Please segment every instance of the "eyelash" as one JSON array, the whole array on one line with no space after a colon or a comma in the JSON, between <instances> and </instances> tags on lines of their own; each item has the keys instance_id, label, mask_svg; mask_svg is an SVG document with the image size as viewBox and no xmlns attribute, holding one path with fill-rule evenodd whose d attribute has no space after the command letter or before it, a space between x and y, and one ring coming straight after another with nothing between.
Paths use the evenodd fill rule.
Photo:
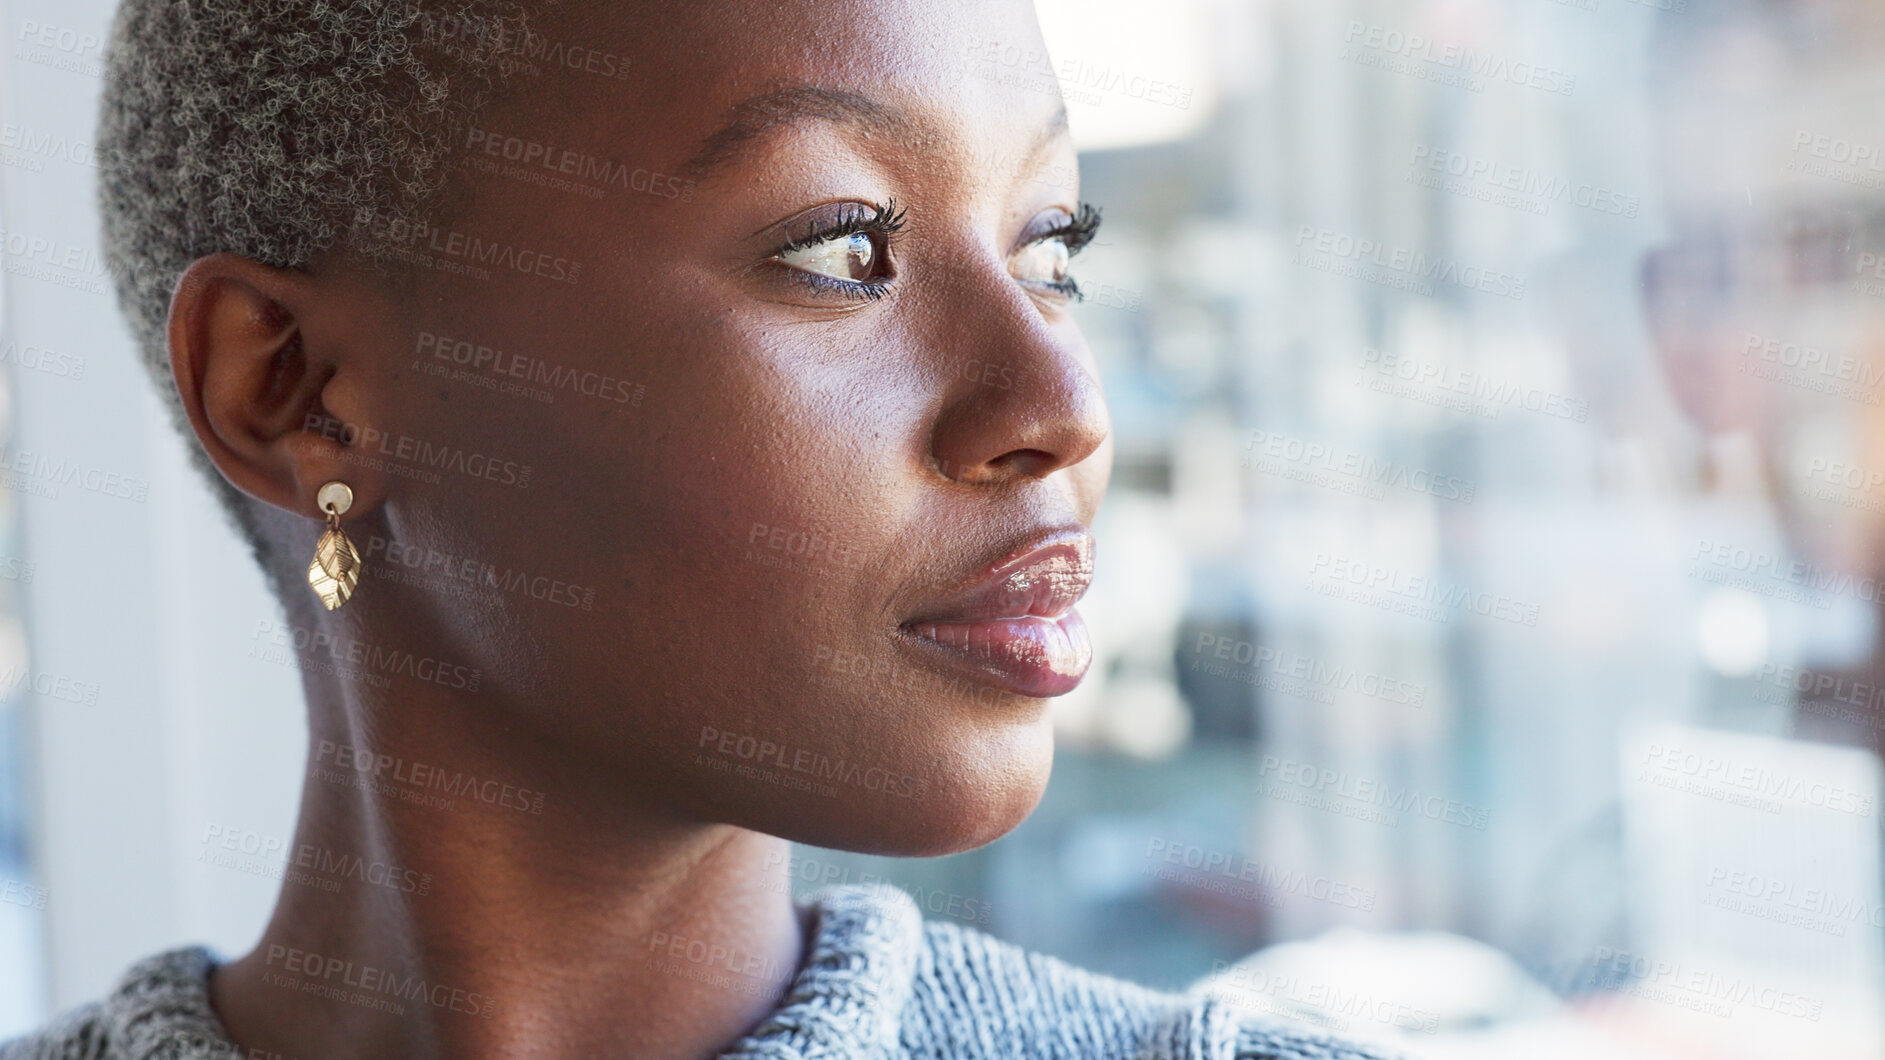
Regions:
<instances>
[{"instance_id":1,"label":"eyelash","mask_svg":"<svg viewBox=\"0 0 1885 1060\"><path fill-rule=\"evenodd\" d=\"M781 246L773 252L775 257L800 249L862 232L881 235L883 240L882 252L887 256L897 233L904 227L906 211L897 210L893 198L882 206L854 204L858 209L846 213L835 223L817 231L810 232ZM795 279L817 290L845 295L861 300L877 300L887 293L890 285L887 280L865 281L849 281L788 267Z\"/></svg>"},{"instance_id":2,"label":"eyelash","mask_svg":"<svg viewBox=\"0 0 1885 1060\"><path fill-rule=\"evenodd\" d=\"M860 208L823 229L807 233L780 246L774 252L775 258L799 249L862 232L882 235L886 261L895 241L896 234L904 228L907 210L897 210L893 198L881 206L857 204ZM1076 255L1095 238L1101 223L1101 211L1090 203L1082 202L1069 220L1037 236L1026 245L1031 245L1057 238L1065 242L1070 258ZM817 290L845 295L861 300L878 300L888 293L890 281L849 281L789 267L795 279ZM1062 281L1041 284L1074 300L1083 300L1085 295L1072 277Z\"/></svg>"},{"instance_id":3,"label":"eyelash","mask_svg":"<svg viewBox=\"0 0 1885 1060\"><path fill-rule=\"evenodd\" d=\"M1095 237L1100 227L1102 218L1098 208L1087 202L1081 202L1070 220L1036 237L1029 245L1059 237L1066 245L1069 258L1077 256ZM1076 301L1084 300L1085 294L1070 275L1066 280L1045 284L1050 288Z\"/></svg>"}]
</instances>

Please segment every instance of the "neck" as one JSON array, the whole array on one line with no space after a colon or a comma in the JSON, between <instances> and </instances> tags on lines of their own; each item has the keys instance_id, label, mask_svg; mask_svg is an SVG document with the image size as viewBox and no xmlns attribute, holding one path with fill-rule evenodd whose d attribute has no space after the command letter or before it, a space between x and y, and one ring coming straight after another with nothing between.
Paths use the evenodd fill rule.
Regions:
<instances>
[{"instance_id":1,"label":"neck","mask_svg":"<svg viewBox=\"0 0 1885 1060\"><path fill-rule=\"evenodd\" d=\"M449 703L445 691L367 706L335 677L309 675L312 738L301 809L274 914L254 951L218 969L211 982L211 1001L233 1039L246 1048L287 1057L540 1058L615 1055L684 1060L714 1056L776 1008L800 961L809 929L789 897L786 841L731 826L683 821L629 805L618 784L526 769L508 751L516 736L480 720L497 715Z\"/></svg>"}]
</instances>

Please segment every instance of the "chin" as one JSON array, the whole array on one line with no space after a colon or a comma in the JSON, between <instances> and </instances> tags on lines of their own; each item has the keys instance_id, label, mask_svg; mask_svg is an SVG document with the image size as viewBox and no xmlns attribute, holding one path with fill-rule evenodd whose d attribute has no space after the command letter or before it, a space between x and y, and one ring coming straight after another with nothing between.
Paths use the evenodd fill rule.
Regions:
<instances>
[{"instance_id":1,"label":"chin","mask_svg":"<svg viewBox=\"0 0 1885 1060\"><path fill-rule=\"evenodd\" d=\"M967 851L990 843L1016 828L1037 806L1051 775L1053 748L1051 722L1044 700L1038 713L1024 722L995 726L969 724L970 732L939 739L932 734L887 734L880 745L902 748L890 769L812 792L748 793L731 822L801 844L873 855L907 857L935 857Z\"/></svg>"}]
</instances>

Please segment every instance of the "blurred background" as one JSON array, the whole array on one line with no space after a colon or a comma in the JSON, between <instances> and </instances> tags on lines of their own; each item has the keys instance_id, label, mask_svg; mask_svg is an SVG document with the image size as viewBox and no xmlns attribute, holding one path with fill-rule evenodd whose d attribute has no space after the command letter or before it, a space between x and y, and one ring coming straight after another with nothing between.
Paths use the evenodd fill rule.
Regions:
<instances>
[{"instance_id":1,"label":"blurred background","mask_svg":"<svg viewBox=\"0 0 1885 1060\"><path fill-rule=\"evenodd\" d=\"M945 860L895 861L800 848L794 888L883 879L909 890L924 909L1095 969L1396 1042L1424 1057L1885 1057L1885 927L1879 847L1885 665L1879 654L1885 461L1885 27L1864 0L1040 0L1050 57L992 45L966 57L965 74L1064 92L1082 150L1082 195L1105 209L1106 227L1078 264L1082 322L1103 366L1119 449L1088 617L1099 652L1091 679L1055 706L1061 746L1044 804L993 846ZM185 458L134 360L96 250L91 137L106 0L15 0L6 6L0 132L0 1039L103 991L135 957L189 940L240 953L258 934L279 881L205 863L209 834L290 835L305 740L295 671L264 648L275 608Z\"/></svg>"}]
</instances>

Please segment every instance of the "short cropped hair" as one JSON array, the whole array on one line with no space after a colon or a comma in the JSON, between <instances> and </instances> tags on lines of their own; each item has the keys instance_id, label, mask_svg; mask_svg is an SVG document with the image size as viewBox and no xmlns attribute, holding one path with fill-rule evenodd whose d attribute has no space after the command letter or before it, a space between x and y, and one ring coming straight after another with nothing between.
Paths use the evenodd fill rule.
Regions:
<instances>
[{"instance_id":1,"label":"short cropped hair","mask_svg":"<svg viewBox=\"0 0 1885 1060\"><path fill-rule=\"evenodd\" d=\"M527 31L524 4L500 0L123 0L110 32L97 140L103 256L143 361L185 439L193 438L169 368L167 320L172 291L185 268L198 257L227 251L276 267L303 267L318 252L344 243L384 263L355 233L436 216L455 132L484 101ZM214 469L200 445L191 452L278 594L280 573L247 499Z\"/></svg>"}]
</instances>

